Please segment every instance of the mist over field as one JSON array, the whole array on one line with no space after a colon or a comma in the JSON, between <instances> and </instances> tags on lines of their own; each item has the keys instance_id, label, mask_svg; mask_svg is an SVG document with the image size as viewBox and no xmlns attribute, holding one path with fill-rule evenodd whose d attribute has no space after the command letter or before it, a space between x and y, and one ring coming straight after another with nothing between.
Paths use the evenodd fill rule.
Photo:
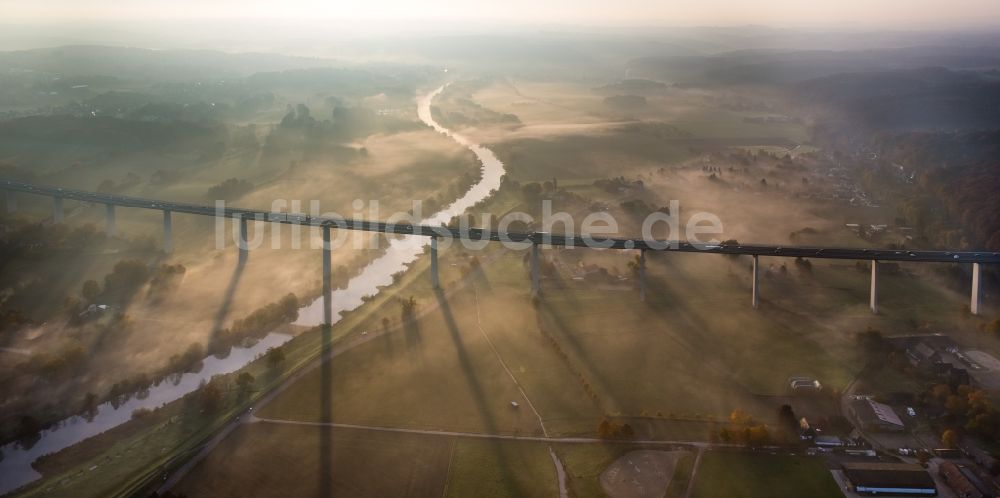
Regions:
<instances>
[{"instance_id":1,"label":"mist over field","mask_svg":"<svg viewBox=\"0 0 1000 498\"><path fill-rule=\"evenodd\" d=\"M973 488L983 496L1000 492L1000 308L997 304L1000 231L1000 11L992 2L763 2L752 9L737 1L510 4L382 1L347 8L311 2L60 2L0 3L0 435L0 496L790 496L853 496L878 476L953 497ZM345 219L397 222L388 233L333 224L328 252L317 224ZM268 217L242 223L222 206ZM615 238L613 249L579 240Z\"/></svg>"}]
</instances>

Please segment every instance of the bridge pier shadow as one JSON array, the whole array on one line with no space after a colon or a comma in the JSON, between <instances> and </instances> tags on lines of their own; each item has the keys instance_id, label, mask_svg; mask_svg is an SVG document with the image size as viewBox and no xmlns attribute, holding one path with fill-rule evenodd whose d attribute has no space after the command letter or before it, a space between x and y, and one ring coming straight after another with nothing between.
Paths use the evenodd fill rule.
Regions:
<instances>
[{"instance_id":1,"label":"bridge pier shadow","mask_svg":"<svg viewBox=\"0 0 1000 498\"><path fill-rule=\"evenodd\" d=\"M320 403L320 423L319 445L318 476L318 493L320 497L333 497L333 428L329 424L333 423L332 404L332 359L329 355L332 349L332 325L321 325L321 349L320 356L323 360L320 367L321 375L319 403Z\"/></svg>"},{"instance_id":2,"label":"bridge pier shadow","mask_svg":"<svg viewBox=\"0 0 1000 498\"><path fill-rule=\"evenodd\" d=\"M452 339L463 375L469 387L474 402L488 434L498 434L497 423L488 405L485 394L466 349L446 295L441 289L435 289L435 295L445 324ZM498 463L501 480L509 485L513 496L524 496L525 492L520 487L511 472L509 463L499 440L485 440L490 446Z\"/></svg>"},{"instance_id":3,"label":"bridge pier shadow","mask_svg":"<svg viewBox=\"0 0 1000 498\"><path fill-rule=\"evenodd\" d=\"M246 265L246 261L243 257L239 259L225 291L222 302L214 318L209 341L209 349L211 349L215 341L218 337L229 314L232 304L234 296L245 269Z\"/></svg>"}]
</instances>

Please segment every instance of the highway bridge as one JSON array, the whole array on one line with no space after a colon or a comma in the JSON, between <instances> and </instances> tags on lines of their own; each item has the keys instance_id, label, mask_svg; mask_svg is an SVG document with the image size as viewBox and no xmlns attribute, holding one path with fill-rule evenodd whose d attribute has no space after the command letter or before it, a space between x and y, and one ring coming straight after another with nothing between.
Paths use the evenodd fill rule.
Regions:
<instances>
[{"instance_id":1,"label":"highway bridge","mask_svg":"<svg viewBox=\"0 0 1000 498\"><path fill-rule=\"evenodd\" d=\"M33 184L14 180L0 180L0 189L5 191L7 212L17 212L17 195L25 193L49 197L53 200L53 221L60 224L64 220L63 201L67 199L95 204L103 204L106 208L106 229L110 236L115 234L115 207L122 207L156 210L163 213L164 252L172 251L172 214L177 213L236 219L240 224L240 256L244 261L247 256L247 220L318 227L322 230L324 241L329 242L329 231L333 228L431 237L432 284L438 287L437 256L437 242L439 238L522 243L531 247L532 294L540 292L538 250L540 246L601 248L640 251L639 279L640 298L645 300L645 251L676 252L724 255L747 255L753 257L752 306L759 306L759 257L807 258L871 261L870 306L873 312L878 313L879 266L881 262L958 263L973 264L970 311L974 314L980 314L982 289L981 266L1000 262L1000 252L980 251L930 251L729 244L710 245L671 240L650 240L582 235L568 236L541 232L503 231L475 228L461 228L306 215L219 206L209 206L124 196ZM325 243L323 248L324 294L325 301L329 299L330 259L329 243ZM329 306L326 302L326 322L330 324Z\"/></svg>"}]
</instances>

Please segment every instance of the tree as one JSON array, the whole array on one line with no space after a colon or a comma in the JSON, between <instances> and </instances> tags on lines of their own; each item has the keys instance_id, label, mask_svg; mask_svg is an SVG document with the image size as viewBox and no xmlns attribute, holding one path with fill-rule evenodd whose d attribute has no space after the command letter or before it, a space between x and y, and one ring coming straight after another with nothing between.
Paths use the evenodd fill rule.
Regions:
<instances>
[{"instance_id":1,"label":"tree","mask_svg":"<svg viewBox=\"0 0 1000 498\"><path fill-rule=\"evenodd\" d=\"M765 425L761 424L760 425L752 426L747 429L746 441L748 445L757 446L767 444L770 439L770 434Z\"/></svg>"},{"instance_id":2,"label":"tree","mask_svg":"<svg viewBox=\"0 0 1000 498\"><path fill-rule=\"evenodd\" d=\"M530 203L535 203L540 197L542 193L543 189L542 185L536 182L525 184L521 187L523 197Z\"/></svg>"},{"instance_id":3,"label":"tree","mask_svg":"<svg viewBox=\"0 0 1000 498\"><path fill-rule=\"evenodd\" d=\"M86 414L96 413L98 403L98 399L97 395L89 391L84 397L82 404L82 412Z\"/></svg>"},{"instance_id":4,"label":"tree","mask_svg":"<svg viewBox=\"0 0 1000 498\"><path fill-rule=\"evenodd\" d=\"M627 262L627 266L633 276L637 278L640 272L641 266L640 256L636 255L635 257L631 259Z\"/></svg>"},{"instance_id":5,"label":"tree","mask_svg":"<svg viewBox=\"0 0 1000 498\"><path fill-rule=\"evenodd\" d=\"M945 407L950 415L958 417L965 414L968 408L967 399L957 394L953 394L948 396L945 402Z\"/></svg>"},{"instance_id":6,"label":"tree","mask_svg":"<svg viewBox=\"0 0 1000 498\"><path fill-rule=\"evenodd\" d=\"M597 432L599 437L603 439L608 439L622 437L632 437L634 434L634 429L627 423L623 424L618 422L613 421L605 417L599 424Z\"/></svg>"},{"instance_id":7,"label":"tree","mask_svg":"<svg viewBox=\"0 0 1000 498\"><path fill-rule=\"evenodd\" d=\"M401 308L401 316L404 321L413 317L414 314L417 307L417 303L414 297L410 296L409 298L399 300Z\"/></svg>"},{"instance_id":8,"label":"tree","mask_svg":"<svg viewBox=\"0 0 1000 498\"><path fill-rule=\"evenodd\" d=\"M255 380L254 376L248 372L241 372L237 378L236 383L241 394L245 394L249 392Z\"/></svg>"},{"instance_id":9,"label":"tree","mask_svg":"<svg viewBox=\"0 0 1000 498\"><path fill-rule=\"evenodd\" d=\"M281 347L272 347L267 350L265 354L267 363L271 368L275 368L279 365L285 361L285 353Z\"/></svg>"},{"instance_id":10,"label":"tree","mask_svg":"<svg viewBox=\"0 0 1000 498\"><path fill-rule=\"evenodd\" d=\"M868 330L855 334L855 341L870 359L878 359L887 353L890 348L889 344L886 342L881 332L871 328L866 329Z\"/></svg>"},{"instance_id":11,"label":"tree","mask_svg":"<svg viewBox=\"0 0 1000 498\"><path fill-rule=\"evenodd\" d=\"M603 439L611 438L613 434L611 423L606 417L599 424L597 432L599 437Z\"/></svg>"},{"instance_id":12,"label":"tree","mask_svg":"<svg viewBox=\"0 0 1000 498\"><path fill-rule=\"evenodd\" d=\"M811 261L801 257L797 257L794 262L799 271L804 274L812 274L812 265Z\"/></svg>"},{"instance_id":13,"label":"tree","mask_svg":"<svg viewBox=\"0 0 1000 498\"><path fill-rule=\"evenodd\" d=\"M721 242L719 246L726 247L734 247L740 245L739 241L735 239L728 239ZM735 260L740 256L737 254L727 254L726 256L730 261Z\"/></svg>"},{"instance_id":14,"label":"tree","mask_svg":"<svg viewBox=\"0 0 1000 498\"><path fill-rule=\"evenodd\" d=\"M783 404L779 410L778 417L782 426L793 434L797 432L799 428L799 422L791 406L787 404Z\"/></svg>"},{"instance_id":15,"label":"tree","mask_svg":"<svg viewBox=\"0 0 1000 498\"><path fill-rule=\"evenodd\" d=\"M216 413L222 407L223 401L223 393L217 382L214 380L202 385L198 392L199 403L202 409L206 413Z\"/></svg>"},{"instance_id":16,"label":"tree","mask_svg":"<svg viewBox=\"0 0 1000 498\"><path fill-rule=\"evenodd\" d=\"M942 433L941 440L943 445L947 448L956 448L958 444L958 435L956 431L952 429L947 429Z\"/></svg>"},{"instance_id":17,"label":"tree","mask_svg":"<svg viewBox=\"0 0 1000 498\"><path fill-rule=\"evenodd\" d=\"M128 297L148 280L151 271L143 261L135 259L119 261L110 273L105 276L105 281L104 288L105 292L118 297Z\"/></svg>"},{"instance_id":18,"label":"tree","mask_svg":"<svg viewBox=\"0 0 1000 498\"><path fill-rule=\"evenodd\" d=\"M992 320L987 327L987 330L992 334L1000 338L1000 318Z\"/></svg>"},{"instance_id":19,"label":"tree","mask_svg":"<svg viewBox=\"0 0 1000 498\"><path fill-rule=\"evenodd\" d=\"M730 420L734 425L741 426L751 425L753 421L752 417L742 409L736 409L731 412L730 416Z\"/></svg>"},{"instance_id":20,"label":"tree","mask_svg":"<svg viewBox=\"0 0 1000 498\"><path fill-rule=\"evenodd\" d=\"M235 178L230 178L209 188L206 194L206 198L214 200L222 200L229 201L237 199L249 193L254 189L254 185L247 180Z\"/></svg>"},{"instance_id":21,"label":"tree","mask_svg":"<svg viewBox=\"0 0 1000 498\"><path fill-rule=\"evenodd\" d=\"M16 435L19 440L26 441L36 439L43 428L43 424L39 420L32 416L28 415L21 415L18 423Z\"/></svg>"},{"instance_id":22,"label":"tree","mask_svg":"<svg viewBox=\"0 0 1000 498\"><path fill-rule=\"evenodd\" d=\"M81 293L82 297L89 303L93 303L97 298L100 294L101 290L98 282L94 280L88 280L83 283Z\"/></svg>"}]
</instances>

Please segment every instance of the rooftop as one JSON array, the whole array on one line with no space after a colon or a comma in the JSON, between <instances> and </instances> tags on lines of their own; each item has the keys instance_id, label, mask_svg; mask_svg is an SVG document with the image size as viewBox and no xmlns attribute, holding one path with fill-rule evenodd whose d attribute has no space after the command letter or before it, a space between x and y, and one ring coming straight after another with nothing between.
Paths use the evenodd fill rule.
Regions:
<instances>
[{"instance_id":1,"label":"rooftop","mask_svg":"<svg viewBox=\"0 0 1000 498\"><path fill-rule=\"evenodd\" d=\"M924 489L935 489L934 480L925 469L915 464L876 462L843 463L845 476L856 486L871 488L901 488Z\"/></svg>"}]
</instances>

